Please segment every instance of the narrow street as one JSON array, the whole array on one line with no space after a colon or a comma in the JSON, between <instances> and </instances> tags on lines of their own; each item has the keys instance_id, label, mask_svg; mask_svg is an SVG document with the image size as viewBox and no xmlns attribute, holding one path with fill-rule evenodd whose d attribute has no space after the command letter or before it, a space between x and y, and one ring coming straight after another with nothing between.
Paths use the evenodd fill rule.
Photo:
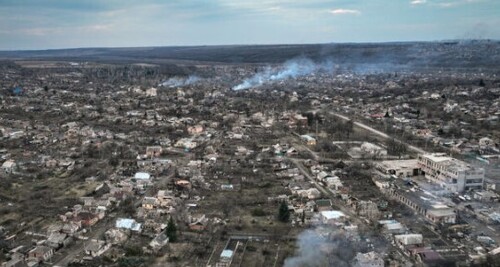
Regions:
<instances>
[{"instance_id":1,"label":"narrow street","mask_svg":"<svg viewBox=\"0 0 500 267\"><path fill-rule=\"evenodd\" d=\"M53 260L54 260L53 266L66 266L70 263L77 258L77 255L82 254L83 256L85 243L92 239L99 239L105 232L107 230L114 226L114 223L115 213L112 213L107 215L104 219L100 221L89 229L89 235L87 240L75 239L73 244L66 248L62 248L62 249L55 253ZM60 258L63 254L65 257Z\"/></svg>"},{"instance_id":2,"label":"narrow street","mask_svg":"<svg viewBox=\"0 0 500 267\"><path fill-rule=\"evenodd\" d=\"M290 160L299 170L317 189L323 193L323 195L331 199L332 203L339 208L342 212L350 217L358 224L363 225L367 222L362 222L357 216L357 215L343 205L344 204L339 201L339 199L334 196L332 192L326 189L314 179L314 178L303 165L298 159L290 158L289 157Z\"/></svg>"}]
</instances>

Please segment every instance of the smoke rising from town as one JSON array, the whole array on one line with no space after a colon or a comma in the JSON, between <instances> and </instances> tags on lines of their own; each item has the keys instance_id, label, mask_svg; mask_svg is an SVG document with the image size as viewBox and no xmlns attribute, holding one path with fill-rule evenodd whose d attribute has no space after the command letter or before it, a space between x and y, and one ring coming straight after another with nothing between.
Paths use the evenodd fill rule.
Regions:
<instances>
[{"instance_id":1,"label":"smoke rising from town","mask_svg":"<svg viewBox=\"0 0 500 267\"><path fill-rule=\"evenodd\" d=\"M296 256L285 259L284 267L320 267L324 266L349 267L357 253L362 251L363 247L351 237L347 236L345 232L341 230L335 230L329 229L328 233L320 234L322 231L320 227L319 231L312 229L303 231L297 238L297 245L298 249Z\"/></svg>"},{"instance_id":2,"label":"smoke rising from town","mask_svg":"<svg viewBox=\"0 0 500 267\"><path fill-rule=\"evenodd\" d=\"M164 82L160 84L160 86L173 88L176 87L182 87L194 84L200 82L202 79L200 77L193 75L192 75L188 77L175 77L171 78Z\"/></svg>"},{"instance_id":3,"label":"smoke rising from town","mask_svg":"<svg viewBox=\"0 0 500 267\"><path fill-rule=\"evenodd\" d=\"M309 75L315 72L322 71L331 71L334 65L331 61L327 61L318 64L307 58L298 58L287 61L281 66L277 68L273 68L269 66L262 71L249 78L246 79L241 83L233 87L233 90L243 90L251 88L260 86L267 83L285 80Z\"/></svg>"}]
</instances>

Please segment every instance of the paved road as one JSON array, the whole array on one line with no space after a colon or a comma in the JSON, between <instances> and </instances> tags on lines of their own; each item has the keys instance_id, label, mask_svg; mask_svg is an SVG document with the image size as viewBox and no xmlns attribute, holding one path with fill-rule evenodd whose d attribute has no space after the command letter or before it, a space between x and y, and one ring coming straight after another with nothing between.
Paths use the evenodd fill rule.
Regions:
<instances>
[{"instance_id":1,"label":"paved road","mask_svg":"<svg viewBox=\"0 0 500 267\"><path fill-rule=\"evenodd\" d=\"M367 125L360 122L353 122L354 125L363 129L371 132L385 139L392 139L393 137L390 136L385 133L375 129ZM420 154L422 154L429 153L424 150L414 146L410 145L409 144L398 139L394 139L395 141L403 144L407 145L408 149L409 149ZM351 120L351 119L343 115L337 113L331 112L330 113L330 114L347 121L347 120Z\"/></svg>"}]
</instances>

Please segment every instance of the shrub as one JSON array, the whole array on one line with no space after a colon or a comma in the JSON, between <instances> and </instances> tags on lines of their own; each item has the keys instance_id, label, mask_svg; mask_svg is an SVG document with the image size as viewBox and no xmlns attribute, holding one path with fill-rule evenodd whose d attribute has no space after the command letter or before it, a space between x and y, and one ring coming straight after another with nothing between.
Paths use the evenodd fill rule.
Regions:
<instances>
[{"instance_id":1,"label":"shrub","mask_svg":"<svg viewBox=\"0 0 500 267\"><path fill-rule=\"evenodd\" d=\"M255 217L259 217L266 216L267 214L263 209L259 208L256 208L251 211L251 215Z\"/></svg>"}]
</instances>

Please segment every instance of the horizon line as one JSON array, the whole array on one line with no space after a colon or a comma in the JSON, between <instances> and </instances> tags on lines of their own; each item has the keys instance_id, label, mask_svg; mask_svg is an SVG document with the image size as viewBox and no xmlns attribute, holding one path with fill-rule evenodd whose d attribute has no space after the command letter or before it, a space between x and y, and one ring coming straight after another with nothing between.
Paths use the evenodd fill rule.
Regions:
<instances>
[{"instance_id":1,"label":"horizon line","mask_svg":"<svg viewBox=\"0 0 500 267\"><path fill-rule=\"evenodd\" d=\"M0 53L19 52L34 52L49 51L68 50L91 49L129 49L152 48L180 48L184 47L188 48L201 47L223 47L238 46L242 47L247 46L273 46L286 45L290 46L307 45L330 45L353 44L386 44L429 43L452 42L468 42L475 41L479 42L483 41L492 42L500 42L500 39L453 39L431 40L423 41L425 40L401 41L383 41L361 42L338 42L316 43L271 43L267 44L263 43L257 44L218 44L196 45L161 45L139 46L99 46L77 47L48 48L32 49L24 49L12 50L8 49L6 50L0 49Z\"/></svg>"}]
</instances>

